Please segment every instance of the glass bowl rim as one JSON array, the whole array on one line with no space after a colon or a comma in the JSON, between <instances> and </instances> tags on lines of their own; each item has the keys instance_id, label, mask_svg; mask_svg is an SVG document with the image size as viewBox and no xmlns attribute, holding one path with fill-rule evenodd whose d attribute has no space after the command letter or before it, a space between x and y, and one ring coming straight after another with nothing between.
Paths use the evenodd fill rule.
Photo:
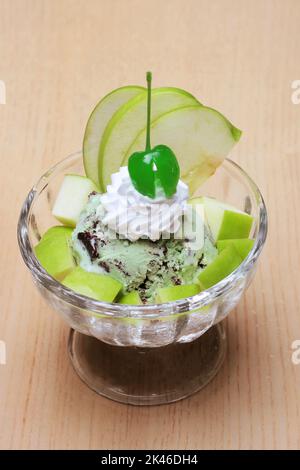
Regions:
<instances>
[{"instance_id":1,"label":"glass bowl rim","mask_svg":"<svg viewBox=\"0 0 300 470\"><path fill-rule=\"evenodd\" d=\"M213 286L191 297L160 304L138 305L131 305L103 302L78 294L66 287L47 273L36 258L29 236L28 222L31 214L31 209L40 192L38 189L41 184L47 185L48 178L54 173L58 172L65 164L82 156L82 152L76 152L61 160L42 175L29 192L22 206L17 227L17 236L20 250L25 263L33 277L37 281L45 288L62 300L76 307L84 309L90 315L103 317L126 318L131 317L143 319L151 319L172 316L202 308L228 292L241 275L249 272L260 254L266 239L268 226L267 219L267 209L262 195L259 189L252 179L239 165L228 158L225 159L247 182L254 194L259 211L258 217L259 227L253 248L236 270Z\"/></svg>"}]
</instances>

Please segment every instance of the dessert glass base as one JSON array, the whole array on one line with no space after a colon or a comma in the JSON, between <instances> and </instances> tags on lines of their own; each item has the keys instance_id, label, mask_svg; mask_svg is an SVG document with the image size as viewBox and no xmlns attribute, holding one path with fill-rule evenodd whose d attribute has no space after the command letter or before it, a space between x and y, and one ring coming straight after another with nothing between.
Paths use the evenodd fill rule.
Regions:
<instances>
[{"instance_id":1,"label":"dessert glass base","mask_svg":"<svg viewBox=\"0 0 300 470\"><path fill-rule=\"evenodd\" d=\"M126 347L110 345L91 336L83 334L71 329L68 344L69 355L75 370L84 383L97 393L108 398L125 404L138 405L157 405L171 403L187 397L200 390L212 380L220 369L226 354L226 336L223 322L214 326L196 340L186 343L174 343L166 346L154 348Z\"/></svg>"}]
</instances>

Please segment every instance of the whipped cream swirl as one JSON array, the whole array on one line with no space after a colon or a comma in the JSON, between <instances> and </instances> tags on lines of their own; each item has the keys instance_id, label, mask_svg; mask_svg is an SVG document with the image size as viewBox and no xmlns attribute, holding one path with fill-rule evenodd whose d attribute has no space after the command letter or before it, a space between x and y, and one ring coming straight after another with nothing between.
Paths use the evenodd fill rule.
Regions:
<instances>
[{"instance_id":1,"label":"whipped cream swirl","mask_svg":"<svg viewBox=\"0 0 300 470\"><path fill-rule=\"evenodd\" d=\"M131 241L135 241L141 238L146 238L155 241L162 237L178 232L181 227L182 219L187 209L187 200L189 195L189 191L187 185L181 181L178 182L176 193L171 198L167 198L162 195L154 199L149 198L137 192L132 184L127 167L121 167L119 173L114 173L111 177L111 184L107 188L107 192L101 196L101 203L105 210L105 214L101 221L115 232Z\"/></svg>"}]
</instances>

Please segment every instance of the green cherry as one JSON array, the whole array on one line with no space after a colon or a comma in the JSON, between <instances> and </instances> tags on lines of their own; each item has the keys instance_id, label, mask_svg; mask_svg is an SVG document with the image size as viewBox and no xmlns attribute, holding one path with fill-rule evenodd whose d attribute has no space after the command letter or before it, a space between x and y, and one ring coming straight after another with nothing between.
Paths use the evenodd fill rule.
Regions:
<instances>
[{"instance_id":1,"label":"green cherry","mask_svg":"<svg viewBox=\"0 0 300 470\"><path fill-rule=\"evenodd\" d=\"M128 167L129 174L133 185L137 191L143 195L153 199L156 198L158 193L162 191L167 198L171 197L175 194L180 175L180 170L178 162L175 155L171 149L164 145L158 145L151 149L150 138L151 108L151 86L152 76L151 72L147 72L146 78L148 87L147 106L147 123L146 146L145 151L134 152L129 158Z\"/></svg>"},{"instance_id":2,"label":"green cherry","mask_svg":"<svg viewBox=\"0 0 300 470\"><path fill-rule=\"evenodd\" d=\"M176 191L180 173L179 166L175 155L171 149L164 145L158 145L152 149L153 150L136 152L131 155L128 166L130 177L134 187L140 193L150 198L154 199L159 191L162 190L167 198L171 198Z\"/></svg>"}]
</instances>

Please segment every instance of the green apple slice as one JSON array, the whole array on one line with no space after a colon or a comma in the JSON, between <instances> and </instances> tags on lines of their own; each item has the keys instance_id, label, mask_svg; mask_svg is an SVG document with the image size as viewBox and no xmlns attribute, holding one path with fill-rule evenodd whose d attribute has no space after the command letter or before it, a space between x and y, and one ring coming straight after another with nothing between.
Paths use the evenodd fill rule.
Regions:
<instances>
[{"instance_id":1,"label":"green apple slice","mask_svg":"<svg viewBox=\"0 0 300 470\"><path fill-rule=\"evenodd\" d=\"M79 219L80 214L87 202L89 194L93 191L98 191L96 185L88 178L78 175L66 175L61 186L53 207L52 212L53 216L62 223L68 226L75 227Z\"/></svg>"},{"instance_id":2,"label":"green apple slice","mask_svg":"<svg viewBox=\"0 0 300 470\"><path fill-rule=\"evenodd\" d=\"M185 284L187 285L172 286L158 289L157 292L156 299L157 303L163 303L177 300L193 296L200 292L200 288L198 284Z\"/></svg>"},{"instance_id":3,"label":"green apple slice","mask_svg":"<svg viewBox=\"0 0 300 470\"><path fill-rule=\"evenodd\" d=\"M223 161L240 137L241 131L236 128L221 114L217 111L207 107L193 104L188 106L172 110L158 117L151 125L151 142L153 147L159 144L163 144L169 146L175 154L179 162L181 171L181 177L189 186L192 193L210 176L214 173L216 169ZM144 129L136 139L128 150L123 161L123 165L127 164L128 159L132 153L143 148L146 132Z\"/></svg>"},{"instance_id":4,"label":"green apple slice","mask_svg":"<svg viewBox=\"0 0 300 470\"><path fill-rule=\"evenodd\" d=\"M137 291L133 291L131 292L126 294L121 297L118 303L122 304L137 305L141 305L142 303L141 299Z\"/></svg>"},{"instance_id":5,"label":"green apple slice","mask_svg":"<svg viewBox=\"0 0 300 470\"><path fill-rule=\"evenodd\" d=\"M233 245L229 245L204 269L200 273L198 277L199 284L203 290L211 287L226 277L238 267L242 261L242 259L237 251Z\"/></svg>"},{"instance_id":6,"label":"green apple slice","mask_svg":"<svg viewBox=\"0 0 300 470\"><path fill-rule=\"evenodd\" d=\"M204 206L205 215L214 240L234 239L239 238L248 238L250 233L253 222L253 217L243 212L238 210L232 206L208 197L199 198L202 202Z\"/></svg>"},{"instance_id":7,"label":"green apple slice","mask_svg":"<svg viewBox=\"0 0 300 470\"><path fill-rule=\"evenodd\" d=\"M103 98L96 106L90 116L86 126L83 143L83 159L86 175L99 187L98 172L98 158L101 140L106 126L116 111L124 104L141 93L145 92L145 88L138 86L126 86L114 90Z\"/></svg>"},{"instance_id":8,"label":"green apple slice","mask_svg":"<svg viewBox=\"0 0 300 470\"><path fill-rule=\"evenodd\" d=\"M58 280L62 280L69 272L75 268L75 263L70 246L71 233L57 236L53 230L51 235L48 231L39 243L36 245L34 250L37 258L45 270L53 277Z\"/></svg>"},{"instance_id":9,"label":"green apple slice","mask_svg":"<svg viewBox=\"0 0 300 470\"><path fill-rule=\"evenodd\" d=\"M61 225L58 226L54 226L49 228L43 235L40 241L44 241L50 239L56 239L60 237L64 237L66 236L70 239L73 231L72 227L68 227Z\"/></svg>"},{"instance_id":10,"label":"green apple slice","mask_svg":"<svg viewBox=\"0 0 300 470\"><path fill-rule=\"evenodd\" d=\"M147 93L142 93L125 104L114 114L105 129L100 147L98 165L100 186L104 191L109 183L111 174L118 171L124 159L127 165L127 157L128 151L132 144L140 133L146 128L146 117ZM173 88L157 88L152 91L151 113L152 121L168 111L189 105L200 105L197 99L184 90ZM145 138L141 145L137 150L145 149ZM162 140L158 143L167 143Z\"/></svg>"},{"instance_id":11,"label":"green apple slice","mask_svg":"<svg viewBox=\"0 0 300 470\"><path fill-rule=\"evenodd\" d=\"M217 248L219 252L219 253L224 250L227 246L232 245L233 245L236 250L239 254L242 259L242 260L246 258L253 247L254 243L254 240L245 238L246 239L229 239L221 240L217 241Z\"/></svg>"},{"instance_id":12,"label":"green apple slice","mask_svg":"<svg viewBox=\"0 0 300 470\"><path fill-rule=\"evenodd\" d=\"M113 302L119 292L122 288L122 284L110 276L88 272L84 270L80 267L76 267L63 281L63 285L71 289L80 294L100 301Z\"/></svg>"}]
</instances>

